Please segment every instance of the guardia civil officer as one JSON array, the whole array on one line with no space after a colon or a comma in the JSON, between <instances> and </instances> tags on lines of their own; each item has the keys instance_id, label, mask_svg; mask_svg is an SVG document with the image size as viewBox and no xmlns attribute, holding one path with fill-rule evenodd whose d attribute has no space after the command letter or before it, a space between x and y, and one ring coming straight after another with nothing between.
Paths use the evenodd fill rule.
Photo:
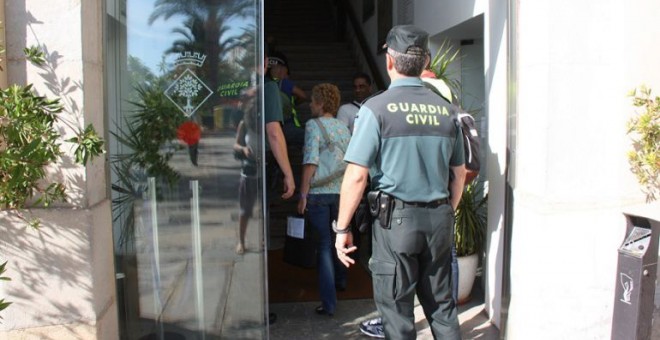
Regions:
<instances>
[{"instance_id":1,"label":"guardia civil officer","mask_svg":"<svg viewBox=\"0 0 660 340\"><path fill-rule=\"evenodd\" d=\"M461 198L465 173L462 135L450 117L453 113L449 104L423 85L419 77L429 61L428 33L412 25L393 26L386 39L386 68L392 83L387 91L366 101L359 111L355 122L354 133L345 156L348 165L342 184L338 219L333 227L337 235L335 246L340 259L347 267L355 262L348 255L356 250L348 225L362 195L369 172L372 188L368 195L374 217L373 234L373 250L369 265L372 275L375 301L383 320L385 337L389 339L413 339L417 336L414 324L414 294L418 296L435 339L461 339L456 307L451 295L451 260L450 251L453 239L454 210ZM450 170L455 177L450 183Z\"/></svg>"}]
</instances>

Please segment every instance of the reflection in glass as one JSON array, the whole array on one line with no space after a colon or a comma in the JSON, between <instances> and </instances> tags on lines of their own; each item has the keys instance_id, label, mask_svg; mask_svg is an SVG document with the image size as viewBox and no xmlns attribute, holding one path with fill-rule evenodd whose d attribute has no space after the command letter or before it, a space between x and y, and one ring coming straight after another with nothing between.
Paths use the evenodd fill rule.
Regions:
<instances>
[{"instance_id":1,"label":"reflection in glass","mask_svg":"<svg viewBox=\"0 0 660 340\"><path fill-rule=\"evenodd\" d=\"M252 155L261 155L262 129L258 110L260 97L255 74L259 52L257 15L258 1L234 0L128 0L124 2L110 2L108 9L108 80L111 141L113 213L121 335L122 339L232 339L265 337L265 292L262 208L258 199L251 216L239 202L239 183L247 176L245 162L234 154L238 122L249 121L248 140ZM253 185L242 188L255 198L261 197L259 156L251 158ZM238 236L243 230L244 241Z\"/></svg>"}]
</instances>

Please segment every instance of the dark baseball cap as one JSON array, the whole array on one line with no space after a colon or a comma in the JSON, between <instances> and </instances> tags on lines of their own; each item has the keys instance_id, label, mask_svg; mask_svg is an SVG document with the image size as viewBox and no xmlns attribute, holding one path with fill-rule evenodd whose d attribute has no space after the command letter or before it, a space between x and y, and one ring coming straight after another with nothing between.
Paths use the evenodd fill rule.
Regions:
<instances>
[{"instance_id":1,"label":"dark baseball cap","mask_svg":"<svg viewBox=\"0 0 660 340\"><path fill-rule=\"evenodd\" d=\"M272 65L277 65L288 66L288 62L286 56L282 53L277 51L273 51L269 56L269 64Z\"/></svg>"},{"instance_id":2,"label":"dark baseball cap","mask_svg":"<svg viewBox=\"0 0 660 340\"><path fill-rule=\"evenodd\" d=\"M413 25L399 25L394 27L389 31L384 48L389 48L393 50L404 54L419 55L425 55L429 53L428 44L428 33L425 31Z\"/></svg>"}]
</instances>

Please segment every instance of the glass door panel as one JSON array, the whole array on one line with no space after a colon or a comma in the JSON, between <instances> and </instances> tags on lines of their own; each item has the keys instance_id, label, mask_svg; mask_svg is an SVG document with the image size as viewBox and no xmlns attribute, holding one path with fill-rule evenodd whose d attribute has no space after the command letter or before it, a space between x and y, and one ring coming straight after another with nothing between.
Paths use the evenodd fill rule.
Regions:
<instances>
[{"instance_id":1,"label":"glass door panel","mask_svg":"<svg viewBox=\"0 0 660 340\"><path fill-rule=\"evenodd\" d=\"M261 173L263 149L263 127L260 110L262 98L257 71L261 63L261 2L256 0L107 0L106 32L109 144L112 172L113 221L121 334L122 339L250 339L266 337L266 290ZM235 155L234 146L237 142L244 147ZM239 125L245 128L237 139Z\"/></svg>"}]
</instances>

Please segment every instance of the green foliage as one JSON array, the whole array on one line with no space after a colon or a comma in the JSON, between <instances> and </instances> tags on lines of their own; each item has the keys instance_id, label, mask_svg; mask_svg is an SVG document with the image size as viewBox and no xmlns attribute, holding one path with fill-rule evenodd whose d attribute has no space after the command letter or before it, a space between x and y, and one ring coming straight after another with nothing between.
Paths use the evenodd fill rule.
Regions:
<instances>
[{"instance_id":1,"label":"green foliage","mask_svg":"<svg viewBox=\"0 0 660 340\"><path fill-rule=\"evenodd\" d=\"M6 269L6 267L7 261L0 265L0 280L3 281L8 281L12 280L10 278L1 276L1 275L5 273Z\"/></svg>"},{"instance_id":2,"label":"green foliage","mask_svg":"<svg viewBox=\"0 0 660 340\"><path fill-rule=\"evenodd\" d=\"M48 206L52 201L65 199L63 186L52 183L43 189L41 181L46 177L45 167L55 162L61 155L59 139L60 136L54 125L57 119L57 114L63 110L59 100L51 100L33 93L31 85L25 86L12 85L8 89L0 90L0 135L2 152L0 156L0 208L21 209L31 200L36 192L41 194L39 201Z\"/></svg>"},{"instance_id":3,"label":"green foliage","mask_svg":"<svg viewBox=\"0 0 660 340\"><path fill-rule=\"evenodd\" d=\"M31 46L31 47L26 48L25 47L23 51L27 59L34 64L38 66L43 66L46 62L45 54L39 47L35 46Z\"/></svg>"},{"instance_id":4,"label":"green foliage","mask_svg":"<svg viewBox=\"0 0 660 340\"><path fill-rule=\"evenodd\" d=\"M0 89L0 162L0 209L18 210L19 214L30 226L39 227L39 219L28 220L20 214L21 210L31 205L47 207L57 201L67 201L64 184L46 181L46 168L58 162L62 156L61 145L62 137L56 125L59 115L64 109L59 98L49 99L36 93L31 84L24 86L14 84L5 89ZM77 145L75 152L76 162L83 165L92 158L103 153L103 142L91 125L84 130L79 131L77 136L67 141ZM26 57L41 66L45 61L44 53L37 47L25 48Z\"/></svg>"},{"instance_id":5,"label":"green foliage","mask_svg":"<svg viewBox=\"0 0 660 340\"><path fill-rule=\"evenodd\" d=\"M486 207L487 201L487 195L483 196L483 184L475 180L466 186L461 199L455 212L455 241L457 256L465 256L477 253L482 249L485 236L485 232L487 223Z\"/></svg>"},{"instance_id":6,"label":"green foliage","mask_svg":"<svg viewBox=\"0 0 660 340\"><path fill-rule=\"evenodd\" d=\"M7 262L5 262L0 265L0 280L3 281L8 281L12 280L8 277L5 277L1 276L5 273L6 269L6 266ZM5 299L0 299L0 311L1 311L7 308L11 303L4 300ZM2 319L1 315L0 319Z\"/></svg>"},{"instance_id":7,"label":"green foliage","mask_svg":"<svg viewBox=\"0 0 660 340\"><path fill-rule=\"evenodd\" d=\"M91 158L104 152L103 148L104 142L98 135L94 127L90 124L85 129L78 132L77 136L69 139L67 141L76 145L74 153L76 163L81 164L86 164Z\"/></svg>"},{"instance_id":8,"label":"green foliage","mask_svg":"<svg viewBox=\"0 0 660 340\"><path fill-rule=\"evenodd\" d=\"M112 164L114 172L117 176L117 180L112 185L112 189L117 195L112 201L113 223L119 222L121 231L119 237L118 244L124 246L128 246L135 232L135 220L134 205L135 201L141 199L147 191L147 182L144 174L134 167L127 163L116 162Z\"/></svg>"},{"instance_id":9,"label":"green foliage","mask_svg":"<svg viewBox=\"0 0 660 340\"><path fill-rule=\"evenodd\" d=\"M460 50L453 48L448 40L444 40L438 49L438 50L430 63L429 68L435 75L437 79L442 80L450 89L452 93L452 101L460 99L461 87L460 81L452 76L449 72L449 66L460 58Z\"/></svg>"},{"instance_id":10,"label":"green foliage","mask_svg":"<svg viewBox=\"0 0 660 340\"><path fill-rule=\"evenodd\" d=\"M133 208L135 201L141 199L147 188L146 181L148 177L155 177L158 183L164 183L171 186L179 180L179 173L170 166L169 162L173 155L182 146L170 143L177 138L177 129L186 119L163 93L158 79L154 79L153 85L144 84L135 87L139 100L130 103L136 108L131 116L125 120L123 128L118 128L116 133L111 133L123 147L124 152L113 157L112 168L117 177L111 188L117 194L112 202L114 221L120 223L120 245L128 245L132 235L134 235L134 215Z\"/></svg>"},{"instance_id":11,"label":"green foliage","mask_svg":"<svg viewBox=\"0 0 660 340\"><path fill-rule=\"evenodd\" d=\"M651 95L652 90L642 85L639 90L635 89L629 94L633 99L633 106L643 109L629 120L627 126L627 132L633 141L633 150L628 152L628 160L631 167L631 171L635 174L639 183L642 187L642 191L646 194L646 198L649 202L657 199L660 194L660 97Z\"/></svg>"},{"instance_id":12,"label":"green foliage","mask_svg":"<svg viewBox=\"0 0 660 340\"><path fill-rule=\"evenodd\" d=\"M180 175L168 165L174 151L161 152L163 147L168 143L177 138L177 129L186 119L156 85L149 87L140 87L136 89L141 101L131 102L136 108L133 116L125 121L125 128L112 135L131 152L118 155L116 161L128 164L128 169L135 165L147 171L148 176L165 180L169 184L175 183Z\"/></svg>"},{"instance_id":13,"label":"green foliage","mask_svg":"<svg viewBox=\"0 0 660 340\"><path fill-rule=\"evenodd\" d=\"M63 154L60 148L61 136L55 125L59 115L64 109L59 98L49 99L36 93L31 84L21 86L14 84L5 89L0 89L0 209L8 209L18 211L19 215L30 227L38 228L41 221L37 218L28 218L19 213L37 196L34 205L50 206L54 201L66 201L65 187L60 183L46 181L46 167L57 162ZM79 131L77 136L67 141L77 145L75 151L75 159L77 163L84 165L91 159L103 153L103 141L90 124L86 129ZM23 50L27 59L37 66L43 66L46 62L45 54L39 47L33 46ZM1 276L6 270L6 261L0 267L0 280L9 282L10 278ZM0 311L4 310L12 303L0 298ZM0 45L0 60L4 59L5 47Z\"/></svg>"},{"instance_id":14,"label":"green foliage","mask_svg":"<svg viewBox=\"0 0 660 340\"><path fill-rule=\"evenodd\" d=\"M455 212L455 241L457 256L467 256L480 252L483 247L487 222L487 214L486 210L488 194L484 195L483 188L483 183L478 182L476 179L464 188L462 197ZM435 74L436 79L442 80L449 88L452 96L451 100L456 103L460 103L462 96L462 87L460 81L452 76L449 72L450 65L461 58L460 50L453 48L449 41L445 39L438 49L428 68Z\"/></svg>"}]
</instances>

